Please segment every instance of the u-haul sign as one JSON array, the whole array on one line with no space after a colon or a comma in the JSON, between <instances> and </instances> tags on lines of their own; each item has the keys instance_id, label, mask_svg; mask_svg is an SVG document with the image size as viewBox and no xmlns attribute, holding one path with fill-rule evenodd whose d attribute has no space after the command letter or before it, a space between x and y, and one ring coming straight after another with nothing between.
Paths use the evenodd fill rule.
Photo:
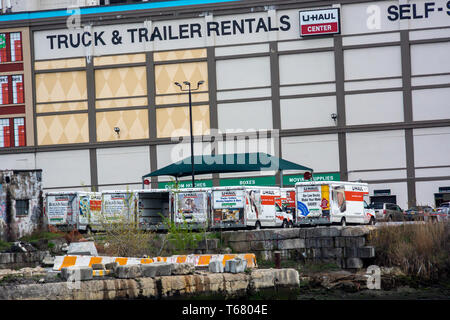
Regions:
<instances>
[{"instance_id":1,"label":"u-haul sign","mask_svg":"<svg viewBox=\"0 0 450 320\"><path fill-rule=\"evenodd\" d=\"M329 8L331 9L310 10L304 11L300 11L300 36L320 35L333 34L339 34L340 32L339 12L339 8Z\"/></svg>"}]
</instances>

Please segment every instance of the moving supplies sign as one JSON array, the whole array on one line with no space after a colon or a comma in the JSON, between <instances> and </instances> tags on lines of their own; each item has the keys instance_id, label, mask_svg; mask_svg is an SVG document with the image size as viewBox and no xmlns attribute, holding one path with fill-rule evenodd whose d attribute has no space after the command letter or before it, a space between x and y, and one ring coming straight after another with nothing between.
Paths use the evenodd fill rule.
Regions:
<instances>
[{"instance_id":1,"label":"moving supplies sign","mask_svg":"<svg viewBox=\"0 0 450 320\"><path fill-rule=\"evenodd\" d=\"M300 12L300 36L320 35L331 34L340 34L339 12L339 8L331 8L329 9L301 11Z\"/></svg>"}]
</instances>

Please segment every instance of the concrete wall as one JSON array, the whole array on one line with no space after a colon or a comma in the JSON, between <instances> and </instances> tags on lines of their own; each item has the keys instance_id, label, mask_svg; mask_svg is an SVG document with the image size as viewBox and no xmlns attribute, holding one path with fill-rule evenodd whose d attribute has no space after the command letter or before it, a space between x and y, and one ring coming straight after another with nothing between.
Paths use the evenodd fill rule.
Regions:
<instances>
[{"instance_id":1,"label":"concrete wall","mask_svg":"<svg viewBox=\"0 0 450 320\"><path fill-rule=\"evenodd\" d=\"M0 240L7 241L13 241L30 234L42 225L43 221L42 216L42 171L0 171L0 180L1 184L0 191ZM17 202L20 200L26 200L27 202L24 212L19 213L17 209Z\"/></svg>"}]
</instances>

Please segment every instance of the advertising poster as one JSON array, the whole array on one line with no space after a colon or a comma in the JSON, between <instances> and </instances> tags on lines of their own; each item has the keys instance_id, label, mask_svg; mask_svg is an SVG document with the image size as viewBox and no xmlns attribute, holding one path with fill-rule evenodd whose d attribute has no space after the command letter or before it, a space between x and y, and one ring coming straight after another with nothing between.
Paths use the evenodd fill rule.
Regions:
<instances>
[{"instance_id":1,"label":"advertising poster","mask_svg":"<svg viewBox=\"0 0 450 320\"><path fill-rule=\"evenodd\" d=\"M203 193L193 192L195 193L178 193L176 197L177 197L177 213L175 219L176 222L183 222L183 216L186 222L205 222L206 220L207 202L206 204L205 194Z\"/></svg>"},{"instance_id":2,"label":"advertising poster","mask_svg":"<svg viewBox=\"0 0 450 320\"><path fill-rule=\"evenodd\" d=\"M322 185L321 188L321 202L320 206L322 210L322 214L325 215L329 215L330 213L330 197L329 199L330 194L329 189L330 189L329 185Z\"/></svg>"},{"instance_id":3,"label":"advertising poster","mask_svg":"<svg viewBox=\"0 0 450 320\"><path fill-rule=\"evenodd\" d=\"M227 223L243 223L244 195L244 190L229 190L225 191L213 191L213 217L214 223L218 223L222 222Z\"/></svg>"},{"instance_id":4,"label":"advertising poster","mask_svg":"<svg viewBox=\"0 0 450 320\"><path fill-rule=\"evenodd\" d=\"M293 213L295 210L295 191L282 191L281 194L281 200L282 210L289 213Z\"/></svg>"},{"instance_id":5,"label":"advertising poster","mask_svg":"<svg viewBox=\"0 0 450 320\"><path fill-rule=\"evenodd\" d=\"M331 210L332 210L332 214L344 214L347 209L346 196L345 187L343 186L333 186L332 189L333 204Z\"/></svg>"},{"instance_id":6,"label":"advertising poster","mask_svg":"<svg viewBox=\"0 0 450 320\"><path fill-rule=\"evenodd\" d=\"M120 220L120 216L127 216L128 213L127 200L126 194L120 193L115 194L103 194L102 210L102 214L104 218L108 221L115 221Z\"/></svg>"},{"instance_id":7,"label":"advertising poster","mask_svg":"<svg viewBox=\"0 0 450 320\"><path fill-rule=\"evenodd\" d=\"M273 202L270 204L275 205L275 197L273 197L271 201L271 199L267 197L261 197L261 191L259 190L250 190L248 194L248 198L247 203L249 206L249 212L251 212L255 214L256 215L256 219L259 219L261 215L261 205L266 205L270 203L267 202Z\"/></svg>"},{"instance_id":8,"label":"advertising poster","mask_svg":"<svg viewBox=\"0 0 450 320\"><path fill-rule=\"evenodd\" d=\"M72 203L76 195L60 195L58 196L47 196L47 214L50 224L63 224L67 222L72 220Z\"/></svg>"},{"instance_id":9,"label":"advertising poster","mask_svg":"<svg viewBox=\"0 0 450 320\"><path fill-rule=\"evenodd\" d=\"M321 214L322 192L320 184L315 186L313 185L311 186L299 186L297 190L298 198L297 202L298 212L299 215L305 217L309 216L310 217L320 216Z\"/></svg>"}]
</instances>

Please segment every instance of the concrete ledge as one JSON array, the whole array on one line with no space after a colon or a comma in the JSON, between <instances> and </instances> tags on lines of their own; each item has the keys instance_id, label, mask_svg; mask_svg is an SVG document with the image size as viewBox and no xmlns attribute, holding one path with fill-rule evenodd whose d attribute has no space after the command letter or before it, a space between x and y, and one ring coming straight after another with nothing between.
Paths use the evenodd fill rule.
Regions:
<instances>
[{"instance_id":1,"label":"concrete ledge","mask_svg":"<svg viewBox=\"0 0 450 320\"><path fill-rule=\"evenodd\" d=\"M189 296L202 294L221 295L225 297L247 297L250 292L256 292L261 289L277 289L278 287L299 289L299 273L293 269L267 269L265 270L252 270L251 274L241 273L237 274L225 273L206 273L190 275L170 276L151 278L146 277L134 279L125 279L80 281L76 283L60 282L40 284L18 285L0 286L0 300L99 300L122 299L150 298L155 299L175 296L189 298Z\"/></svg>"}]
</instances>

